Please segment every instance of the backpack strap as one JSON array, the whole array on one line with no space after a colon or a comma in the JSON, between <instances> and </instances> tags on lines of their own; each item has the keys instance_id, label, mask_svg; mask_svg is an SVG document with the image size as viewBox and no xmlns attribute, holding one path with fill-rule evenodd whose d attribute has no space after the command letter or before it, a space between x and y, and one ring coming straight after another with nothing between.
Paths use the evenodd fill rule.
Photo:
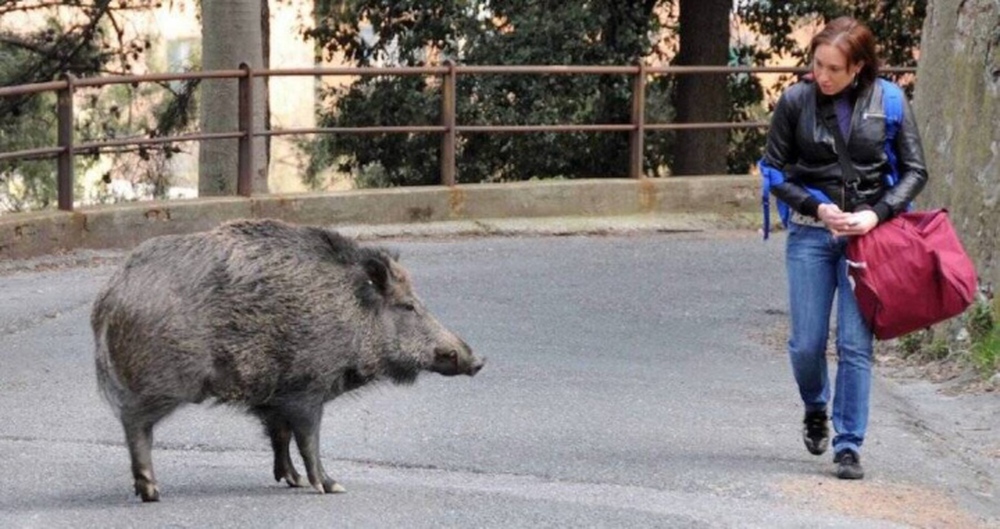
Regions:
<instances>
[{"instance_id":1,"label":"backpack strap","mask_svg":"<svg viewBox=\"0 0 1000 529\"><path fill-rule=\"evenodd\" d=\"M904 105L904 93L898 85L884 78L877 78L882 94L882 104L885 117L885 143L884 148L890 167L890 172L886 177L888 186L893 187L899 180L898 162L894 145L903 119Z\"/></svg>"},{"instance_id":2,"label":"backpack strap","mask_svg":"<svg viewBox=\"0 0 1000 529\"><path fill-rule=\"evenodd\" d=\"M761 174L762 182L763 234L764 241L768 239L771 225L770 216L770 196L772 187L785 182L784 172L767 162L765 158L761 158L758 162L758 168ZM790 206L781 200L776 200L776 206L783 226L787 227L790 221L792 211ZM823 192L808 186L803 186L812 196L822 203L832 203L831 199Z\"/></svg>"},{"instance_id":3,"label":"backpack strap","mask_svg":"<svg viewBox=\"0 0 1000 529\"><path fill-rule=\"evenodd\" d=\"M763 236L764 240L768 240L771 225L770 212L770 199L771 187L783 183L785 179L782 171L774 167L763 158L758 161L758 167L762 180L762 187L763 229ZM787 226L790 215L789 207L781 201L779 199L776 205L783 225Z\"/></svg>"}]
</instances>

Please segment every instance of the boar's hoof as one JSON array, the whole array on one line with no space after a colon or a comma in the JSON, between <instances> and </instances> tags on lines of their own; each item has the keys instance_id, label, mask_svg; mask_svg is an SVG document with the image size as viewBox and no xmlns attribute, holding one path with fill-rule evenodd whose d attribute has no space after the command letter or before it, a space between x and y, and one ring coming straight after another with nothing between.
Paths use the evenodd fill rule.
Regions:
<instances>
[{"instance_id":1,"label":"boar's hoof","mask_svg":"<svg viewBox=\"0 0 1000 529\"><path fill-rule=\"evenodd\" d=\"M135 483L135 494L141 497L143 502L159 502L159 493L155 484L147 481L141 481L137 480Z\"/></svg>"},{"instance_id":2,"label":"boar's hoof","mask_svg":"<svg viewBox=\"0 0 1000 529\"><path fill-rule=\"evenodd\" d=\"M299 488L308 486L308 481L298 475L287 475L282 478L275 479L280 482L283 478L288 486L294 488Z\"/></svg>"},{"instance_id":3,"label":"boar's hoof","mask_svg":"<svg viewBox=\"0 0 1000 529\"><path fill-rule=\"evenodd\" d=\"M283 480L286 482L289 487L296 488L305 487L309 485L308 481L299 475L293 468L286 471L282 470L276 469L274 475L275 481L279 482Z\"/></svg>"},{"instance_id":4,"label":"boar's hoof","mask_svg":"<svg viewBox=\"0 0 1000 529\"><path fill-rule=\"evenodd\" d=\"M343 493L347 490L341 485L332 479L328 478L322 481L322 485L318 484L315 488L322 493Z\"/></svg>"}]
</instances>

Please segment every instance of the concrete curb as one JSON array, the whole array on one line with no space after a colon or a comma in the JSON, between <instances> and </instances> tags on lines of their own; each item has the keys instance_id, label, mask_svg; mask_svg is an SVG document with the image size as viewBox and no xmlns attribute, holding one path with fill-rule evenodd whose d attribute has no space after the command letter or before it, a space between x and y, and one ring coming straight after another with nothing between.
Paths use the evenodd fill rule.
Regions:
<instances>
[{"instance_id":1,"label":"concrete curb","mask_svg":"<svg viewBox=\"0 0 1000 529\"><path fill-rule=\"evenodd\" d=\"M192 200L141 202L81 209L73 212L46 212L0 216L0 259L18 259L77 249L129 248L153 236L208 230L227 220L242 218L276 218L295 223L329 226L361 238L409 235L535 233L572 233L644 230L675 231L705 230L715 227L748 227L759 218L759 185L753 176L704 176L657 179L595 179L421 187L287 195L211 198ZM595 219L611 217L616 222Z\"/></svg>"},{"instance_id":2,"label":"concrete curb","mask_svg":"<svg viewBox=\"0 0 1000 529\"><path fill-rule=\"evenodd\" d=\"M337 232L361 240L392 238L433 238L475 236L553 236L576 235L624 235L632 233L651 232L677 233L732 229L737 230L756 230L759 226L759 215L747 214L720 215L716 214L678 213L674 214L644 214L640 215L539 217L507 219L501 218L407 224L357 225L336 226Z\"/></svg>"}]
</instances>

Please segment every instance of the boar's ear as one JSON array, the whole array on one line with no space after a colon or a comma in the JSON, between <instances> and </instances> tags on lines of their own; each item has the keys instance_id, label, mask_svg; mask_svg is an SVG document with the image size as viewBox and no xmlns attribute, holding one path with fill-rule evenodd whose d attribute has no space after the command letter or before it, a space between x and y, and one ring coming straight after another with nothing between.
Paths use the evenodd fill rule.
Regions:
<instances>
[{"instance_id":1,"label":"boar's ear","mask_svg":"<svg viewBox=\"0 0 1000 529\"><path fill-rule=\"evenodd\" d=\"M336 262L344 264L348 264L353 261L357 247L354 242L336 232L322 228L312 227L307 227L306 230L314 235L318 242L321 255L331 258Z\"/></svg>"},{"instance_id":2,"label":"boar's ear","mask_svg":"<svg viewBox=\"0 0 1000 529\"><path fill-rule=\"evenodd\" d=\"M376 288L380 292L384 294L388 291L389 285L390 271L389 269L390 265L385 254L381 253L376 253L365 256L361 263L368 278Z\"/></svg>"}]
</instances>

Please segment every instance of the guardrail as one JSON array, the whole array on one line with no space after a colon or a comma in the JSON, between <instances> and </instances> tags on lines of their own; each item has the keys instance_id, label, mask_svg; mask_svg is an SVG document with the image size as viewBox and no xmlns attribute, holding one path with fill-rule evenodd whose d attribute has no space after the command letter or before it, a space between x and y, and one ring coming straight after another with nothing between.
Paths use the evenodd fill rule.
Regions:
<instances>
[{"instance_id":1,"label":"guardrail","mask_svg":"<svg viewBox=\"0 0 1000 529\"><path fill-rule=\"evenodd\" d=\"M237 195L251 196L254 158L253 138L270 136L342 133L360 134L383 133L433 133L442 135L441 185L455 185L457 136L463 133L598 132L629 132L629 178L641 178L644 134L648 131L710 129L760 128L769 126L767 122L673 123L645 123L645 97L647 78L656 75L740 74L803 74L809 69L797 67L661 66L489 66L457 65L449 63L441 66L372 68L346 67L327 68L254 70L243 64L239 69L180 73L79 78L69 75L58 81L0 88L0 98L57 91L57 146L0 153L0 160L57 158L57 203L60 210L69 211L73 209L74 156L79 153L93 153L119 147L169 144L181 142L237 139L239 143L237 178ZM253 119L253 79L260 77L289 76L374 76L417 75L441 77L442 101L440 126L419 126L307 128L258 131ZM152 138L127 138L75 143L73 134L75 117L74 94L78 88L140 83L199 80L205 79L238 79L238 129L232 132L198 133ZM632 75L632 102L630 122L613 124L500 125L464 125L456 122L456 89L458 75L491 75L493 74L553 75ZM913 74L916 68L883 68L884 73Z\"/></svg>"}]
</instances>

